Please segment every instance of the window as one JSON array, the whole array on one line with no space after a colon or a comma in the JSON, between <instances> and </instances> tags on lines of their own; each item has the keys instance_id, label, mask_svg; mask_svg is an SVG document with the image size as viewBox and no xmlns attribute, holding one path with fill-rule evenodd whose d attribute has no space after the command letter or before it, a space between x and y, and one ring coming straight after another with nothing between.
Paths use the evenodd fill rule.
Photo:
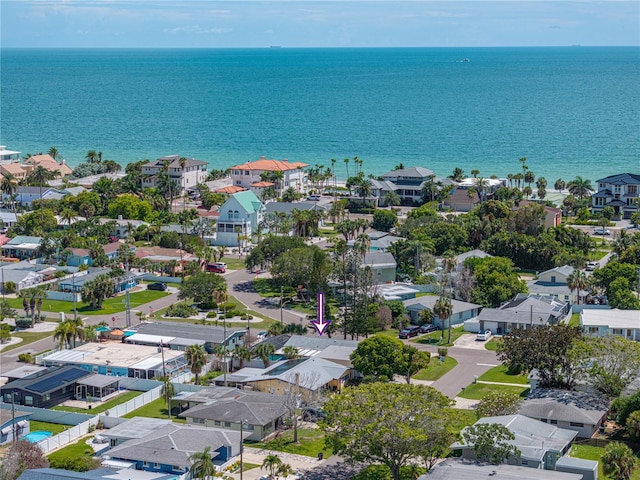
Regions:
<instances>
[{"instance_id":1,"label":"window","mask_svg":"<svg viewBox=\"0 0 640 480\"><path fill-rule=\"evenodd\" d=\"M254 425L248 424L244 426L244 428L245 430L254 431L255 428Z\"/></svg>"},{"instance_id":2,"label":"window","mask_svg":"<svg viewBox=\"0 0 640 480\"><path fill-rule=\"evenodd\" d=\"M50 394L44 394L42 400L45 401L49 401L51 397Z\"/></svg>"},{"instance_id":3,"label":"window","mask_svg":"<svg viewBox=\"0 0 640 480\"><path fill-rule=\"evenodd\" d=\"M7 393L8 394L4 394L4 402L7 403L11 403L11 394Z\"/></svg>"},{"instance_id":4,"label":"window","mask_svg":"<svg viewBox=\"0 0 640 480\"><path fill-rule=\"evenodd\" d=\"M584 427L584 424L579 422L570 422L570 426L577 427Z\"/></svg>"},{"instance_id":5,"label":"window","mask_svg":"<svg viewBox=\"0 0 640 480\"><path fill-rule=\"evenodd\" d=\"M547 423L547 419L543 419L545 418L541 419L541 420L543 423Z\"/></svg>"},{"instance_id":6,"label":"window","mask_svg":"<svg viewBox=\"0 0 640 480\"><path fill-rule=\"evenodd\" d=\"M224 422L224 426L227 427L231 427L231 422Z\"/></svg>"},{"instance_id":7,"label":"window","mask_svg":"<svg viewBox=\"0 0 640 480\"><path fill-rule=\"evenodd\" d=\"M559 422L555 419L550 419L549 422L551 424L556 424Z\"/></svg>"},{"instance_id":8,"label":"window","mask_svg":"<svg viewBox=\"0 0 640 480\"><path fill-rule=\"evenodd\" d=\"M110 446L113 447L117 446L117 439L110 439Z\"/></svg>"},{"instance_id":9,"label":"window","mask_svg":"<svg viewBox=\"0 0 640 480\"><path fill-rule=\"evenodd\" d=\"M143 467L148 467L149 465L149 463L145 461L143 463Z\"/></svg>"},{"instance_id":10,"label":"window","mask_svg":"<svg viewBox=\"0 0 640 480\"><path fill-rule=\"evenodd\" d=\"M182 471L182 468L178 466L174 465L172 467L173 472L174 471Z\"/></svg>"},{"instance_id":11,"label":"window","mask_svg":"<svg viewBox=\"0 0 640 480\"><path fill-rule=\"evenodd\" d=\"M192 423L203 424L205 423L205 420L201 418L192 418Z\"/></svg>"},{"instance_id":12,"label":"window","mask_svg":"<svg viewBox=\"0 0 640 480\"><path fill-rule=\"evenodd\" d=\"M154 468L158 469L160 466L158 463L154 462L153 464L153 468Z\"/></svg>"},{"instance_id":13,"label":"window","mask_svg":"<svg viewBox=\"0 0 640 480\"><path fill-rule=\"evenodd\" d=\"M250 171L244 171L244 175L250 175Z\"/></svg>"},{"instance_id":14,"label":"window","mask_svg":"<svg viewBox=\"0 0 640 480\"><path fill-rule=\"evenodd\" d=\"M556 283L556 276L551 276L551 283Z\"/></svg>"},{"instance_id":15,"label":"window","mask_svg":"<svg viewBox=\"0 0 640 480\"><path fill-rule=\"evenodd\" d=\"M28 395L24 397L24 404L30 406L34 405L33 404L33 397Z\"/></svg>"},{"instance_id":16,"label":"window","mask_svg":"<svg viewBox=\"0 0 640 480\"><path fill-rule=\"evenodd\" d=\"M521 460L521 465L526 466L530 465L528 464L528 460L523 460L525 459Z\"/></svg>"},{"instance_id":17,"label":"window","mask_svg":"<svg viewBox=\"0 0 640 480\"><path fill-rule=\"evenodd\" d=\"M613 330L612 328L612 333L615 335L623 335L623 329L618 329L614 328Z\"/></svg>"},{"instance_id":18,"label":"window","mask_svg":"<svg viewBox=\"0 0 640 480\"><path fill-rule=\"evenodd\" d=\"M214 425L216 426L220 426L221 424L221 422L219 421L214 421Z\"/></svg>"}]
</instances>

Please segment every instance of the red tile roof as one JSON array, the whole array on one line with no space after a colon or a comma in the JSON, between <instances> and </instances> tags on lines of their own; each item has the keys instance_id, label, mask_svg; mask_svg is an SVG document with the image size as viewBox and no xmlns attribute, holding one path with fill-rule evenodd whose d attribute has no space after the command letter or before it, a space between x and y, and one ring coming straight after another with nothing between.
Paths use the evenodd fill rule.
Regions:
<instances>
[{"instance_id":1,"label":"red tile roof","mask_svg":"<svg viewBox=\"0 0 640 480\"><path fill-rule=\"evenodd\" d=\"M243 187L231 185L224 187L220 188L213 191L215 193L219 193L232 194L247 190Z\"/></svg>"},{"instance_id":2,"label":"red tile roof","mask_svg":"<svg viewBox=\"0 0 640 480\"><path fill-rule=\"evenodd\" d=\"M287 171L302 168L309 166L308 164L301 162L290 162L286 159L282 160L277 160L267 159L262 155L259 160L247 162L243 164L237 165L230 167L233 170L250 170L273 171Z\"/></svg>"}]
</instances>

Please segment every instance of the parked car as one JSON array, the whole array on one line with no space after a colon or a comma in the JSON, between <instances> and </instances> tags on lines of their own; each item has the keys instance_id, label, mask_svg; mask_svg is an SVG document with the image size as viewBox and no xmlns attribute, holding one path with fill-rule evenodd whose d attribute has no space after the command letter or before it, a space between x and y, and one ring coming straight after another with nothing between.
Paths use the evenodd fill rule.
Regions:
<instances>
[{"instance_id":1,"label":"parked car","mask_svg":"<svg viewBox=\"0 0 640 480\"><path fill-rule=\"evenodd\" d=\"M307 201L319 201L321 199L321 195L312 194L307 197Z\"/></svg>"},{"instance_id":2,"label":"parked car","mask_svg":"<svg viewBox=\"0 0 640 480\"><path fill-rule=\"evenodd\" d=\"M304 421L308 421L315 422L327 419L326 418L326 414L321 410L317 408L307 407L302 409L301 419Z\"/></svg>"},{"instance_id":3,"label":"parked car","mask_svg":"<svg viewBox=\"0 0 640 480\"><path fill-rule=\"evenodd\" d=\"M598 268L600 267L599 262L591 261L592 262L588 262L585 269L587 271L593 271Z\"/></svg>"},{"instance_id":4,"label":"parked car","mask_svg":"<svg viewBox=\"0 0 640 480\"><path fill-rule=\"evenodd\" d=\"M492 334L491 330L488 329L484 331L478 333L476 337L476 340L481 341L485 341L489 339L492 335Z\"/></svg>"},{"instance_id":5,"label":"parked car","mask_svg":"<svg viewBox=\"0 0 640 480\"><path fill-rule=\"evenodd\" d=\"M216 263L212 264L208 264L207 267L207 272L218 273L225 273L226 271L226 264Z\"/></svg>"},{"instance_id":6,"label":"parked car","mask_svg":"<svg viewBox=\"0 0 640 480\"><path fill-rule=\"evenodd\" d=\"M147 285L147 289L149 290L166 291L167 289L167 285L163 283L158 282Z\"/></svg>"},{"instance_id":7,"label":"parked car","mask_svg":"<svg viewBox=\"0 0 640 480\"><path fill-rule=\"evenodd\" d=\"M436 325L429 324L425 324L420 327L419 332L423 334L430 333L438 330L438 327L434 326Z\"/></svg>"},{"instance_id":8,"label":"parked car","mask_svg":"<svg viewBox=\"0 0 640 480\"><path fill-rule=\"evenodd\" d=\"M417 336L420 332L420 327L418 326L411 326L406 328L399 333L399 338L402 339L406 339L408 338Z\"/></svg>"},{"instance_id":9,"label":"parked car","mask_svg":"<svg viewBox=\"0 0 640 480\"><path fill-rule=\"evenodd\" d=\"M256 339L260 341L261 341L267 338L268 336L268 332L266 331L261 331L256 335Z\"/></svg>"},{"instance_id":10,"label":"parked car","mask_svg":"<svg viewBox=\"0 0 640 480\"><path fill-rule=\"evenodd\" d=\"M601 235L609 235L611 234L610 230L607 229L603 227L595 227L594 230L594 234Z\"/></svg>"}]
</instances>

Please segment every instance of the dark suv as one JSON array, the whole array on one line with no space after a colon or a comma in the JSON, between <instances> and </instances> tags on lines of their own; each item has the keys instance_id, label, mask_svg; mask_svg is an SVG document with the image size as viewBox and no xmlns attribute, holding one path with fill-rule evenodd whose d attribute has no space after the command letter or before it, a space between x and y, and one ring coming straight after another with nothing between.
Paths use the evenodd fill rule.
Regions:
<instances>
[{"instance_id":1,"label":"dark suv","mask_svg":"<svg viewBox=\"0 0 640 480\"><path fill-rule=\"evenodd\" d=\"M416 326L413 326L406 328L399 333L399 338L402 339L406 339L412 337L414 337L418 335L420 330L420 327Z\"/></svg>"},{"instance_id":2,"label":"dark suv","mask_svg":"<svg viewBox=\"0 0 640 480\"><path fill-rule=\"evenodd\" d=\"M167 290L167 286L166 284L157 282L158 283L153 283L148 285L147 289L150 290L165 291Z\"/></svg>"},{"instance_id":3,"label":"dark suv","mask_svg":"<svg viewBox=\"0 0 640 480\"><path fill-rule=\"evenodd\" d=\"M302 409L301 419L304 421L309 421L314 422L321 421L326 419L326 414L321 410L316 408L306 407Z\"/></svg>"},{"instance_id":4,"label":"dark suv","mask_svg":"<svg viewBox=\"0 0 640 480\"><path fill-rule=\"evenodd\" d=\"M439 330L437 329L439 328L432 324L425 324L420 327L419 332L423 334L428 333L429 333Z\"/></svg>"}]
</instances>

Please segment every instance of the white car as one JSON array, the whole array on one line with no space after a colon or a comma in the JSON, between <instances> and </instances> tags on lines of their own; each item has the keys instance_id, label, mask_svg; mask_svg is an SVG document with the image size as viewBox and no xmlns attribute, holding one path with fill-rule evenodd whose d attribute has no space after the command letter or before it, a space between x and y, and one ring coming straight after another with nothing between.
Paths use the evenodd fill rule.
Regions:
<instances>
[{"instance_id":1,"label":"white car","mask_svg":"<svg viewBox=\"0 0 640 480\"><path fill-rule=\"evenodd\" d=\"M588 271L593 271L598 268L600 267L599 262L591 261L587 263L585 270Z\"/></svg>"},{"instance_id":2,"label":"white car","mask_svg":"<svg viewBox=\"0 0 640 480\"><path fill-rule=\"evenodd\" d=\"M609 235L611 234L610 230L607 229L602 227L595 227L594 230L594 234L599 235Z\"/></svg>"},{"instance_id":3,"label":"white car","mask_svg":"<svg viewBox=\"0 0 640 480\"><path fill-rule=\"evenodd\" d=\"M478 333L476 337L476 340L481 341L485 341L489 339L492 335L492 332L488 329L484 331Z\"/></svg>"}]
</instances>

